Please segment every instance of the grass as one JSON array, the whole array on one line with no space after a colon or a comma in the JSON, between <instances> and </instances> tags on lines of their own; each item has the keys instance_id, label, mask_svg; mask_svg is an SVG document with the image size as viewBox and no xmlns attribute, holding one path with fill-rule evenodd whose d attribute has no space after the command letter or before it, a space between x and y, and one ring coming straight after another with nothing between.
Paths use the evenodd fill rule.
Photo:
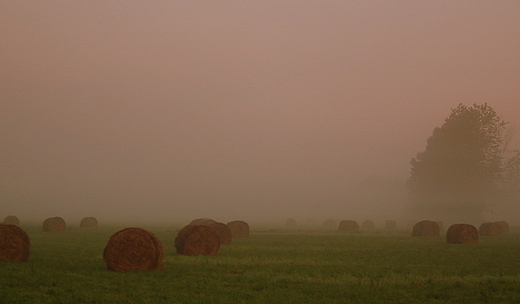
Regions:
<instances>
[{"instance_id":1,"label":"grass","mask_svg":"<svg viewBox=\"0 0 520 304\"><path fill-rule=\"evenodd\" d=\"M55 233L45 233L35 226L23 227L31 237L32 252L28 263L0 263L0 303L520 303L520 234L514 233L506 236L482 238L474 245L448 245L443 238L415 238L402 233L390 235L384 233L346 234L334 232L312 232L284 233L273 231L255 231L249 238L234 239L231 245L223 245L217 256L180 256L175 253L174 240L177 231L173 228L145 227L156 234L165 247L165 270L156 272L145 271L118 273L106 270L102 257L102 251L109 237L121 228L105 227L92 230L76 229Z\"/></svg>"}]
</instances>

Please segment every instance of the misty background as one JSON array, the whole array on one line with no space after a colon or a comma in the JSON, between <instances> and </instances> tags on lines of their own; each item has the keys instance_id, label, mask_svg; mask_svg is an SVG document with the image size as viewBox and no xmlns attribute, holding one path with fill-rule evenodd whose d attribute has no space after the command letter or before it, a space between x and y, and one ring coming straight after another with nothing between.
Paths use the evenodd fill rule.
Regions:
<instances>
[{"instance_id":1,"label":"misty background","mask_svg":"<svg viewBox=\"0 0 520 304\"><path fill-rule=\"evenodd\" d=\"M102 222L185 222L205 216L224 222L239 219L251 222L280 222L291 216L300 222L314 218L319 224L326 218L382 221L386 219L406 220L407 198L404 182L409 177L410 159L425 148L427 138L457 104L489 103L512 127L520 123L520 1L499 1L194 1L0 1L0 209L0 216L17 215L22 222L60 215L68 224L90 215ZM512 209L497 208L493 216L514 222ZM519 134L509 145L520 149Z\"/></svg>"}]
</instances>

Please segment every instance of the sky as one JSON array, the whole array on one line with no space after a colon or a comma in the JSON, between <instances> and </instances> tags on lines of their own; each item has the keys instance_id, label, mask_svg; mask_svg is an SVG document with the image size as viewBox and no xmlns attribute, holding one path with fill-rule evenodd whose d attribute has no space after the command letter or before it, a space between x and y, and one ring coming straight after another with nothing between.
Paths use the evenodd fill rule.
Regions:
<instances>
[{"instance_id":1,"label":"sky","mask_svg":"<svg viewBox=\"0 0 520 304\"><path fill-rule=\"evenodd\" d=\"M326 218L354 219L398 217L405 204L401 187L410 170L410 159L425 148L426 140L458 104L489 103L511 126L520 125L520 4L519 0L492 1L421 1L413 0L367 1L235 1L0 1L0 208L0 217L14 215L34 221L57 215L74 222L86 216L95 216L101 221L186 221L207 216L218 221L296 218L321 221ZM520 149L519 133L510 145Z\"/></svg>"}]
</instances>

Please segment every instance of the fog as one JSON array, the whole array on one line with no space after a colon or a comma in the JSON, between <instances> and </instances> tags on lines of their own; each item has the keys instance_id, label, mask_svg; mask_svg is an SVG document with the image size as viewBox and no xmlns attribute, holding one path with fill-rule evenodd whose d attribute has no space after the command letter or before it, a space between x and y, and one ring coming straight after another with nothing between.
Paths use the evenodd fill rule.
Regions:
<instances>
[{"instance_id":1,"label":"fog","mask_svg":"<svg viewBox=\"0 0 520 304\"><path fill-rule=\"evenodd\" d=\"M520 1L104 1L0 1L0 218L13 214L24 220L42 221L50 216L61 216L69 223L90 215L102 222L184 222L205 216L224 222L238 219L253 222L281 222L286 218L321 221L327 218L365 220L403 219L407 204L404 183L410 172L410 159L425 148L428 136L458 104L488 103L512 126L520 124ZM520 147L519 134L510 145ZM498 217L510 212L497 210Z\"/></svg>"}]
</instances>

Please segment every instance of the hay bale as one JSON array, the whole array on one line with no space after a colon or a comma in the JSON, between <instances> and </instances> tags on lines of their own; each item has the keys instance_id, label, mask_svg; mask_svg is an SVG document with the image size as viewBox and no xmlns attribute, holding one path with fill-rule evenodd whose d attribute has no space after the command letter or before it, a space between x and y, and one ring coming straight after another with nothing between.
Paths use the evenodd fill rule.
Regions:
<instances>
[{"instance_id":1,"label":"hay bale","mask_svg":"<svg viewBox=\"0 0 520 304\"><path fill-rule=\"evenodd\" d=\"M242 238L249 237L250 233L250 229L248 224L244 221L238 220L235 221L227 222L227 226L230 228L232 235L233 238Z\"/></svg>"},{"instance_id":2,"label":"hay bale","mask_svg":"<svg viewBox=\"0 0 520 304\"><path fill-rule=\"evenodd\" d=\"M19 261L26 262L30 254L30 241L29 237L25 231L21 228L16 225L12 224L0 224L0 261L5 261L10 262Z\"/></svg>"},{"instance_id":3,"label":"hay bale","mask_svg":"<svg viewBox=\"0 0 520 304\"><path fill-rule=\"evenodd\" d=\"M449 227L446 234L447 244L473 244L478 242L479 234L477 228L472 225L468 224L454 224Z\"/></svg>"},{"instance_id":4,"label":"hay bale","mask_svg":"<svg viewBox=\"0 0 520 304\"><path fill-rule=\"evenodd\" d=\"M357 222L353 220L343 220L339 223L338 230L338 231L345 232L355 233L360 231L360 228Z\"/></svg>"},{"instance_id":5,"label":"hay bale","mask_svg":"<svg viewBox=\"0 0 520 304\"><path fill-rule=\"evenodd\" d=\"M220 222L215 223L208 226L212 228L217 232L217 236L218 235L220 240L220 244L230 244L232 241L232 233L229 227L225 224Z\"/></svg>"},{"instance_id":6,"label":"hay bale","mask_svg":"<svg viewBox=\"0 0 520 304\"><path fill-rule=\"evenodd\" d=\"M397 222L394 220L386 220L385 223L385 228L389 230L397 230Z\"/></svg>"},{"instance_id":7,"label":"hay bale","mask_svg":"<svg viewBox=\"0 0 520 304\"><path fill-rule=\"evenodd\" d=\"M15 216L6 216L4 219L3 224L10 224L19 226L20 224L20 223L19 219Z\"/></svg>"},{"instance_id":8,"label":"hay bale","mask_svg":"<svg viewBox=\"0 0 520 304\"><path fill-rule=\"evenodd\" d=\"M371 230L375 229L375 225L373 221L369 220L366 220L362 223L361 228L362 226L362 230Z\"/></svg>"},{"instance_id":9,"label":"hay bale","mask_svg":"<svg viewBox=\"0 0 520 304\"><path fill-rule=\"evenodd\" d=\"M216 223L216 221L212 219L206 218L201 218L199 219L195 219L190 222L190 225L210 225Z\"/></svg>"},{"instance_id":10,"label":"hay bale","mask_svg":"<svg viewBox=\"0 0 520 304\"><path fill-rule=\"evenodd\" d=\"M333 219L326 219L325 221L324 219L323 225L322 223L323 228L330 229L335 229L337 226L337 224L335 220Z\"/></svg>"},{"instance_id":11,"label":"hay bale","mask_svg":"<svg viewBox=\"0 0 520 304\"><path fill-rule=\"evenodd\" d=\"M92 217L86 217L82 219L80 223L80 228L97 228L98 226L98 222L96 218Z\"/></svg>"},{"instance_id":12,"label":"hay bale","mask_svg":"<svg viewBox=\"0 0 520 304\"><path fill-rule=\"evenodd\" d=\"M414 237L438 237L440 234L440 229L437 223L437 222L426 220L424 220L417 223L413 226L412 235Z\"/></svg>"},{"instance_id":13,"label":"hay bale","mask_svg":"<svg viewBox=\"0 0 520 304\"><path fill-rule=\"evenodd\" d=\"M44 232L64 231L66 230L66 224L64 220L60 217L54 217L50 218L47 218L43 223L42 228Z\"/></svg>"},{"instance_id":14,"label":"hay bale","mask_svg":"<svg viewBox=\"0 0 520 304\"><path fill-rule=\"evenodd\" d=\"M503 234L503 229L500 223L498 222L485 222L487 223L482 223L479 227L479 235L482 236L499 236Z\"/></svg>"},{"instance_id":15,"label":"hay bale","mask_svg":"<svg viewBox=\"0 0 520 304\"><path fill-rule=\"evenodd\" d=\"M136 228L126 228L117 232L110 237L103 252L103 258L105 261L107 269L119 272L137 270L161 270L163 267L163 248L162 244L153 233L141 228Z\"/></svg>"},{"instance_id":16,"label":"hay bale","mask_svg":"<svg viewBox=\"0 0 520 304\"><path fill-rule=\"evenodd\" d=\"M508 234L510 232L510 228L509 224L505 221L499 221L497 222L498 224L501 228L502 234Z\"/></svg>"},{"instance_id":17,"label":"hay bale","mask_svg":"<svg viewBox=\"0 0 520 304\"><path fill-rule=\"evenodd\" d=\"M217 254L220 247L220 239L216 231L212 227L204 225L188 225L179 231L175 240L175 246L178 254L185 255L213 255Z\"/></svg>"},{"instance_id":18,"label":"hay bale","mask_svg":"<svg viewBox=\"0 0 520 304\"><path fill-rule=\"evenodd\" d=\"M478 229L479 235L482 236L499 236L505 233L509 233L509 225L508 223L504 221L499 221L501 222L494 222L482 223Z\"/></svg>"},{"instance_id":19,"label":"hay bale","mask_svg":"<svg viewBox=\"0 0 520 304\"><path fill-rule=\"evenodd\" d=\"M285 227L288 228L296 228L297 226L297 221L293 218L289 218L287 219L286 219L285 223Z\"/></svg>"}]
</instances>

